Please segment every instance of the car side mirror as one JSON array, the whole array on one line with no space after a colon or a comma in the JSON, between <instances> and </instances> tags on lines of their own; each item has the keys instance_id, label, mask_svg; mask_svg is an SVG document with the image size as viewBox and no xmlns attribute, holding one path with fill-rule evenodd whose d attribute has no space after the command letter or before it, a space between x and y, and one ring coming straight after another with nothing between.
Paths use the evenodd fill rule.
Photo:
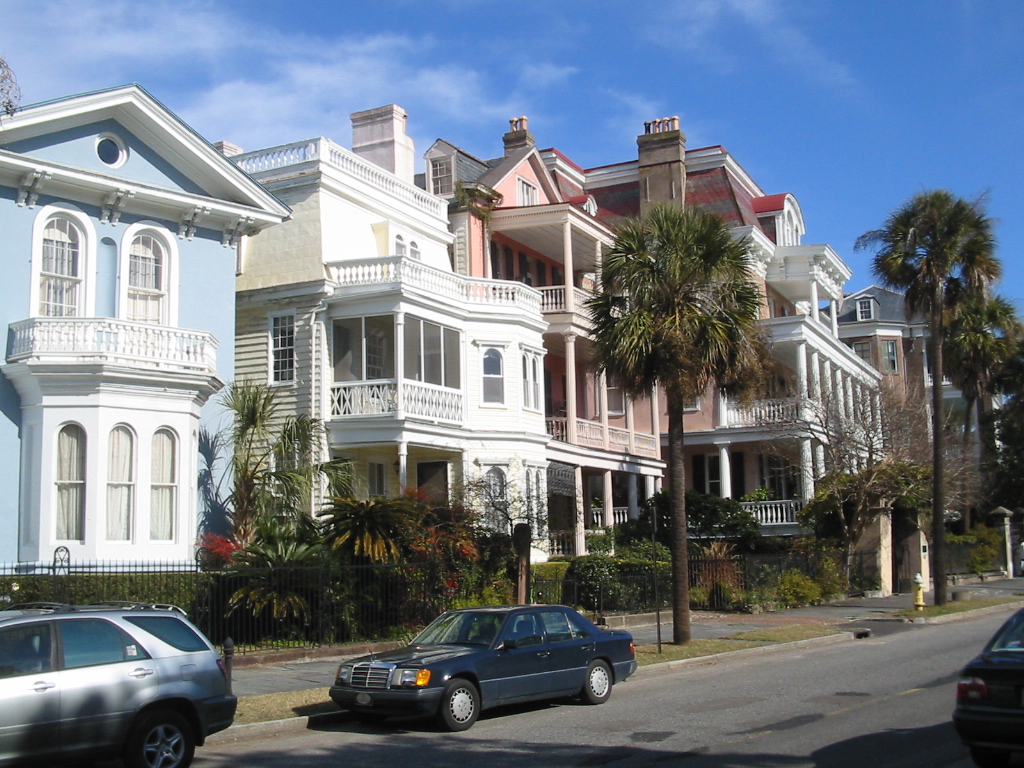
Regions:
<instances>
[{"instance_id":1,"label":"car side mirror","mask_svg":"<svg viewBox=\"0 0 1024 768\"><path fill-rule=\"evenodd\" d=\"M502 649L506 650L510 650L515 649L519 647L518 641L514 638L509 638L504 640L502 645Z\"/></svg>"}]
</instances>

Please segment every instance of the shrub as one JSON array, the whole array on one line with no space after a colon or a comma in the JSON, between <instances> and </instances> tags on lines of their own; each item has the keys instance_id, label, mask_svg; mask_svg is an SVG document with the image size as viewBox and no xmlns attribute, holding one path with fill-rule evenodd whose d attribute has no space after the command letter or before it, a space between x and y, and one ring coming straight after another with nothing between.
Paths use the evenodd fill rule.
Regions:
<instances>
[{"instance_id":1,"label":"shrub","mask_svg":"<svg viewBox=\"0 0 1024 768\"><path fill-rule=\"evenodd\" d=\"M670 549L660 542L638 540L619 546L616 550L616 555L623 560L633 561L638 563L643 562L649 563L655 559L659 562L671 562L671 554Z\"/></svg>"},{"instance_id":2,"label":"shrub","mask_svg":"<svg viewBox=\"0 0 1024 768\"><path fill-rule=\"evenodd\" d=\"M781 604L789 607L819 603L822 599L822 591L818 584L810 577L801 571L794 569L790 569L783 572L780 576L777 591L778 599Z\"/></svg>"}]
</instances>

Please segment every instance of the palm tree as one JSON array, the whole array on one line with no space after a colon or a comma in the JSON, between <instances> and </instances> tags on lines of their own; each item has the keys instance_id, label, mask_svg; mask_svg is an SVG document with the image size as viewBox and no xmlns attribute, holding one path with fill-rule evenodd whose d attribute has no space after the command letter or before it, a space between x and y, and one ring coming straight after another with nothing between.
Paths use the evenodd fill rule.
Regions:
<instances>
[{"instance_id":1,"label":"palm tree","mask_svg":"<svg viewBox=\"0 0 1024 768\"><path fill-rule=\"evenodd\" d=\"M932 535L932 566L934 570L934 598L937 605L946 603L945 502L943 407L944 341L948 321L967 296L980 292L1000 276L1001 269L994 252L992 225L980 201L967 201L944 190L921 192L891 213L882 228L865 233L856 242L856 248L876 248L873 270L886 286L905 291L907 314L926 316L929 331L928 346L932 377L933 506Z\"/></svg>"},{"instance_id":2,"label":"palm tree","mask_svg":"<svg viewBox=\"0 0 1024 768\"><path fill-rule=\"evenodd\" d=\"M330 500L330 505L320 516L325 528L325 540L332 548L344 551L351 557L368 559L375 562L401 559L403 538L418 516L419 508L414 502L403 498L372 498L364 501L351 497L335 497Z\"/></svg>"},{"instance_id":3,"label":"palm tree","mask_svg":"<svg viewBox=\"0 0 1024 768\"><path fill-rule=\"evenodd\" d=\"M683 414L686 405L705 392L713 382L725 387L740 385L749 373L758 368L759 337L757 325L761 303L761 290L750 280L748 242L733 238L722 218L701 209L656 206L641 219L628 221L621 229L601 268L600 292L587 303L593 317L596 364L631 395L647 394L656 383L666 396L669 424L669 471L672 512L673 643L688 643L690 632Z\"/></svg>"},{"instance_id":4,"label":"palm tree","mask_svg":"<svg viewBox=\"0 0 1024 768\"><path fill-rule=\"evenodd\" d=\"M265 520L309 515L315 497L324 487L333 495L350 492L352 483L351 464L342 460L319 461L323 440L323 427L320 422L305 415L279 416L275 390L262 383L243 381L230 385L223 398L223 403L233 414L234 420L230 435L232 490L226 501L231 511L234 537L244 546L252 541L260 523Z\"/></svg>"}]
</instances>

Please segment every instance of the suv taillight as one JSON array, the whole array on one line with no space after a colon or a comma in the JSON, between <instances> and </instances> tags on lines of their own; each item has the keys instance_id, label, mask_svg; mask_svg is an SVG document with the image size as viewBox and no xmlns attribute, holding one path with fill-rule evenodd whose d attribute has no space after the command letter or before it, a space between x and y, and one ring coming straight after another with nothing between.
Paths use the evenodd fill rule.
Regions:
<instances>
[{"instance_id":1,"label":"suv taillight","mask_svg":"<svg viewBox=\"0 0 1024 768\"><path fill-rule=\"evenodd\" d=\"M976 677L963 677L958 680L957 689L957 701L977 702L989 699L989 690L987 685L983 679Z\"/></svg>"},{"instance_id":2,"label":"suv taillight","mask_svg":"<svg viewBox=\"0 0 1024 768\"><path fill-rule=\"evenodd\" d=\"M225 680L227 680L228 676L226 666L224 661L221 657L217 659L217 664Z\"/></svg>"}]
</instances>

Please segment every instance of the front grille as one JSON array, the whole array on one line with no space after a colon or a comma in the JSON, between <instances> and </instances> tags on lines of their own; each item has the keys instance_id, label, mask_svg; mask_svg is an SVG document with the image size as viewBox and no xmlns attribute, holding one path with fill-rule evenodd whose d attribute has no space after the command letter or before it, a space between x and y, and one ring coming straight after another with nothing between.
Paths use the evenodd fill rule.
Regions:
<instances>
[{"instance_id":1,"label":"front grille","mask_svg":"<svg viewBox=\"0 0 1024 768\"><path fill-rule=\"evenodd\" d=\"M354 665L351 676L351 687L382 689L388 688L392 673L396 666L392 664L374 663L365 662Z\"/></svg>"}]
</instances>

